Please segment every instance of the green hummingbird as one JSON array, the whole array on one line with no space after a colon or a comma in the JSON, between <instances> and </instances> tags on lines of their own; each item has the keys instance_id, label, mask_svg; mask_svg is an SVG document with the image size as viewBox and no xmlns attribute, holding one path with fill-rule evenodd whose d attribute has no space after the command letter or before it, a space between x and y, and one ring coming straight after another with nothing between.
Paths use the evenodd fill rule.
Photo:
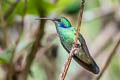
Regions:
<instances>
[{"instance_id":1,"label":"green hummingbird","mask_svg":"<svg viewBox=\"0 0 120 80\"><path fill-rule=\"evenodd\" d=\"M54 19L48 18L40 18L36 20L40 20L42 19L46 20L50 20L54 22L56 26L56 29L60 39L61 43L68 53L70 53L71 48L72 50L72 45L73 45L76 34L76 29L73 27L72 26L70 22L64 17L58 17L56 18L52 18ZM73 55L74 60L83 67L89 71L95 73L93 74L98 74L100 70L99 69L99 68L93 59L90 54L87 46L85 40L81 34L79 32L79 35L77 43L77 47L79 50L79 52Z\"/></svg>"}]
</instances>

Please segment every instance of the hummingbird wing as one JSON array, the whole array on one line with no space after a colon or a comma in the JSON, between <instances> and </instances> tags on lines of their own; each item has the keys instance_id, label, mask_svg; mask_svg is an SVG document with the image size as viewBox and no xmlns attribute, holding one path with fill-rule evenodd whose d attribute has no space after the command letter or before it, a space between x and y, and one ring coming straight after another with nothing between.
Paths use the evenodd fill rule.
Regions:
<instances>
[{"instance_id":1,"label":"hummingbird wing","mask_svg":"<svg viewBox=\"0 0 120 80\"><path fill-rule=\"evenodd\" d=\"M78 38L81 44L80 47L80 53L78 53L78 54L73 56L73 57L75 60L76 61L86 69L89 71L90 71L96 74L99 73L99 68L91 56L88 49L85 41L82 35L79 33L79 38Z\"/></svg>"},{"instance_id":2,"label":"hummingbird wing","mask_svg":"<svg viewBox=\"0 0 120 80\"><path fill-rule=\"evenodd\" d=\"M80 52L76 54L73 55L74 60L83 67L89 71L95 73L96 75L99 71L99 68L93 59L90 55L90 54L85 41L82 35L79 33L79 37L78 38L79 40L77 42L77 48L80 49ZM65 35L64 36L60 36L61 42L61 43L68 53L70 53L71 47L72 49L72 42L73 44L72 40L73 42L75 37L76 31L72 26L71 28L67 29L62 29L68 33L63 34Z\"/></svg>"}]
</instances>

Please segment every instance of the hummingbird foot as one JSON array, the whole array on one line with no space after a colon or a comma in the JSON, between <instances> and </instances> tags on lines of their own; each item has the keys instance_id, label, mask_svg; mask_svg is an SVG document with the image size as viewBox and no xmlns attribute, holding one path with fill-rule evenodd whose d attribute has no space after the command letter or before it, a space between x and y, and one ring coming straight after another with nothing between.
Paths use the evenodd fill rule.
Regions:
<instances>
[{"instance_id":1,"label":"hummingbird foot","mask_svg":"<svg viewBox=\"0 0 120 80\"><path fill-rule=\"evenodd\" d=\"M75 48L74 51L74 55L79 55L80 51L80 49L79 48Z\"/></svg>"},{"instance_id":2,"label":"hummingbird foot","mask_svg":"<svg viewBox=\"0 0 120 80\"><path fill-rule=\"evenodd\" d=\"M79 42L78 44L77 42L76 47L79 48L80 46ZM71 44L76 44L74 42Z\"/></svg>"}]
</instances>

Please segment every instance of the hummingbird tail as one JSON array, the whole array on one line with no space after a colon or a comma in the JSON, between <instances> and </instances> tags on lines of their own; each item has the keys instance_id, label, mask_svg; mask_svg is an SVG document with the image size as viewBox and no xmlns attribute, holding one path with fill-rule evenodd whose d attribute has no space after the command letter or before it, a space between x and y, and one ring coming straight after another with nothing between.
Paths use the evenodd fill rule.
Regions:
<instances>
[{"instance_id":1,"label":"hummingbird tail","mask_svg":"<svg viewBox=\"0 0 120 80\"><path fill-rule=\"evenodd\" d=\"M89 71L95 73L93 74L98 74L100 70L99 69L99 68L93 59L94 58L91 58L92 62L91 64L87 64L82 61L77 57L74 55L73 57L76 62L77 60L77 64L78 63L83 67Z\"/></svg>"}]
</instances>

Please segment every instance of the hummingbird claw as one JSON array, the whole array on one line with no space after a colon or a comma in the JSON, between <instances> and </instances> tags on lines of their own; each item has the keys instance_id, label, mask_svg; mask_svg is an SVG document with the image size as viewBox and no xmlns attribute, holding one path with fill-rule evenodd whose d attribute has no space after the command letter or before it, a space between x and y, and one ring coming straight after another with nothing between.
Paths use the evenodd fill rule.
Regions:
<instances>
[{"instance_id":1,"label":"hummingbird claw","mask_svg":"<svg viewBox=\"0 0 120 80\"><path fill-rule=\"evenodd\" d=\"M76 46L76 48L79 48L80 46L81 45L77 43ZM76 44L74 42L71 44Z\"/></svg>"},{"instance_id":2,"label":"hummingbird claw","mask_svg":"<svg viewBox=\"0 0 120 80\"><path fill-rule=\"evenodd\" d=\"M76 55L78 55L80 53L80 49L79 48L75 48L74 53Z\"/></svg>"}]
</instances>

